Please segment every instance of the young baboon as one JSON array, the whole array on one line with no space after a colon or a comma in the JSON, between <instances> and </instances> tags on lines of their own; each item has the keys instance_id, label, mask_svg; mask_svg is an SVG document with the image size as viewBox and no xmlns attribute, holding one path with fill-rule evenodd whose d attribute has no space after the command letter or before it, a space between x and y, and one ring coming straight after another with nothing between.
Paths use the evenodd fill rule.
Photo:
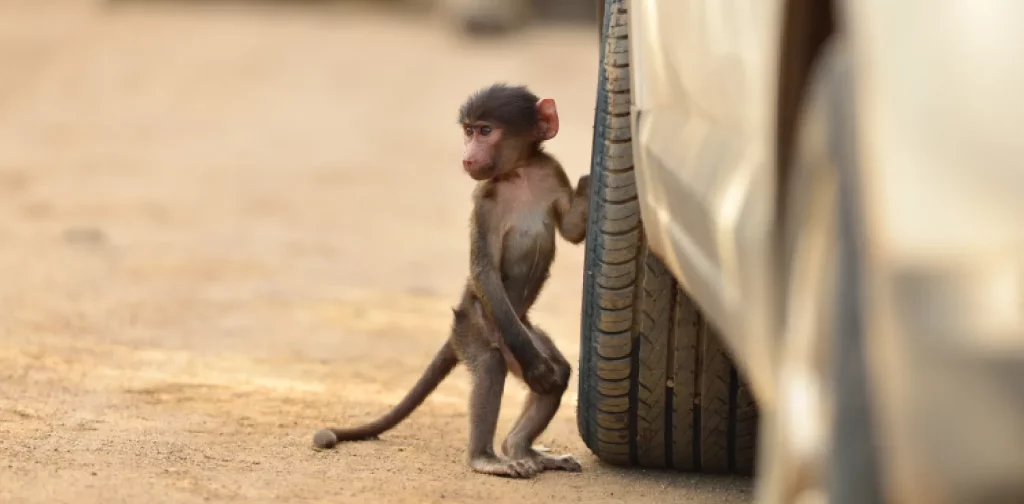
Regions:
<instances>
[{"instance_id":1,"label":"young baboon","mask_svg":"<svg viewBox=\"0 0 1024 504\"><path fill-rule=\"evenodd\" d=\"M350 429L322 429L313 436L316 447L329 449L339 442L372 438L394 427L414 410L461 361L471 373L469 464L475 472L510 477L531 477L544 470L581 471L581 465L570 455L552 456L535 451L532 444L555 416L571 374L571 367L548 335L527 318L530 310L546 281L555 255L555 232L571 243L580 244L585 238L589 199L589 174L580 178L574 190L559 161L542 150L542 143L556 136L560 122L552 99L539 99L525 87L494 84L471 95L459 110L459 122L464 134L463 170L478 183L474 192L470 231L470 273L462 298L454 312L451 334L407 396L387 414L368 424ZM524 381L531 391L526 406L501 446L503 456L495 454L493 444L505 379L508 372Z\"/></svg>"}]
</instances>

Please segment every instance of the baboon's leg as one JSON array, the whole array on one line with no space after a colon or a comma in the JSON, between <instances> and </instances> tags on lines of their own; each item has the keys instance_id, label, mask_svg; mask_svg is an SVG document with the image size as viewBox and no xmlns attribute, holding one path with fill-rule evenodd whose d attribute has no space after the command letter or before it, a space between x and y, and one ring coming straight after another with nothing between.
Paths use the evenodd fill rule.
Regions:
<instances>
[{"instance_id":1,"label":"baboon's leg","mask_svg":"<svg viewBox=\"0 0 1024 504\"><path fill-rule=\"evenodd\" d=\"M495 455L493 445L507 370L505 361L499 348L492 343L484 332L489 328L473 314L464 319L457 315L453 337L457 339L459 348L472 379L472 385L469 402L470 434L468 453L470 466L475 472L506 477L529 478L540 472L542 466L535 460L528 458L513 460Z\"/></svg>"},{"instance_id":2,"label":"baboon's leg","mask_svg":"<svg viewBox=\"0 0 1024 504\"><path fill-rule=\"evenodd\" d=\"M514 460L533 459L545 470L582 471L581 464L571 455L554 456L540 453L533 448L533 443L547 427L557 412L566 388L562 388L549 394L530 393L523 411L502 445L502 453ZM567 384L572 368L545 332L539 328L531 327L535 342L554 364L560 375L560 381Z\"/></svg>"}]
</instances>

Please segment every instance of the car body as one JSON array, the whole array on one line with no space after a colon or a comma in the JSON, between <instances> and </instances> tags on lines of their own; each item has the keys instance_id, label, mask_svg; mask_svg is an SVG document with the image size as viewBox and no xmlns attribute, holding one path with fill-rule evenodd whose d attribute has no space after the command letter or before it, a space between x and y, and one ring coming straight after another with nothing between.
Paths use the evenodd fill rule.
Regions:
<instances>
[{"instance_id":1,"label":"car body","mask_svg":"<svg viewBox=\"0 0 1024 504\"><path fill-rule=\"evenodd\" d=\"M811 495L833 502L955 502L1022 501L1024 490L1024 362L1024 147L1014 126L1024 115L1024 4L1014 1L754 0L609 0L605 5L600 100L610 110L595 130L595 159L592 175L618 176L630 163L644 234L639 246L657 257L711 326L752 393L760 414L757 481L759 502L790 503ZM584 298L581 397L609 384L585 385L585 374L599 371L587 352L602 353L597 326L600 288ZM641 436L645 383L630 395L623 422L630 437ZM612 127L625 111L615 111L617 95L629 94L628 139ZM613 146L629 142L631 161L614 165ZM641 322L632 325L632 349L647 343ZM643 465L636 442L629 440L631 463ZM583 434L596 453L601 434ZM601 263L599 237L587 251ZM580 402L582 409L600 410L595 399Z\"/></svg>"}]
</instances>

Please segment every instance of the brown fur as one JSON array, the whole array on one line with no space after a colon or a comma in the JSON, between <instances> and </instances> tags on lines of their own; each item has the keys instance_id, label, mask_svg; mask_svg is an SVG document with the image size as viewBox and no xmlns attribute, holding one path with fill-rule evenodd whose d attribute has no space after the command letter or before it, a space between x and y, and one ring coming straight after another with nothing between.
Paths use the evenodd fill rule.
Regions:
<instances>
[{"instance_id":1,"label":"brown fur","mask_svg":"<svg viewBox=\"0 0 1024 504\"><path fill-rule=\"evenodd\" d=\"M475 472L510 477L530 477L544 470L582 470L579 464L571 455L553 456L538 453L531 445L554 417L571 376L571 367L548 335L529 321L528 314L546 282L555 253L556 233L575 245L585 238L589 196L589 176L582 177L574 190L559 162L541 150L541 142L557 135L558 119L553 100L539 100L525 88L495 85L474 94L460 110L460 121L466 136L465 170L477 181L470 227L470 273L461 299L453 314L451 333L418 382L399 404L377 421L352 429L323 429L313 436L317 448L332 448L337 442L373 438L398 424L424 400L460 361L471 372L469 465ZM494 453L493 444L506 374L522 379L531 391L526 407L502 445L503 457Z\"/></svg>"}]
</instances>

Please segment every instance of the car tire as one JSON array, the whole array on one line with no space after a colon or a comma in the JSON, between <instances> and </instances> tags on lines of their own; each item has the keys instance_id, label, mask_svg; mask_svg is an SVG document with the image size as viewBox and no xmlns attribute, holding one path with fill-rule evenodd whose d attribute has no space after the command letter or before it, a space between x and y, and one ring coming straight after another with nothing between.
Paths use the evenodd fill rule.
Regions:
<instances>
[{"instance_id":1,"label":"car tire","mask_svg":"<svg viewBox=\"0 0 1024 504\"><path fill-rule=\"evenodd\" d=\"M630 117L630 84L627 1L607 0L605 4L591 171L591 203L586 242L579 373L578 428L585 443L598 458L610 464L707 472L751 474L754 467L758 413L752 396L715 331L660 259L646 247L633 170Z\"/></svg>"}]
</instances>

